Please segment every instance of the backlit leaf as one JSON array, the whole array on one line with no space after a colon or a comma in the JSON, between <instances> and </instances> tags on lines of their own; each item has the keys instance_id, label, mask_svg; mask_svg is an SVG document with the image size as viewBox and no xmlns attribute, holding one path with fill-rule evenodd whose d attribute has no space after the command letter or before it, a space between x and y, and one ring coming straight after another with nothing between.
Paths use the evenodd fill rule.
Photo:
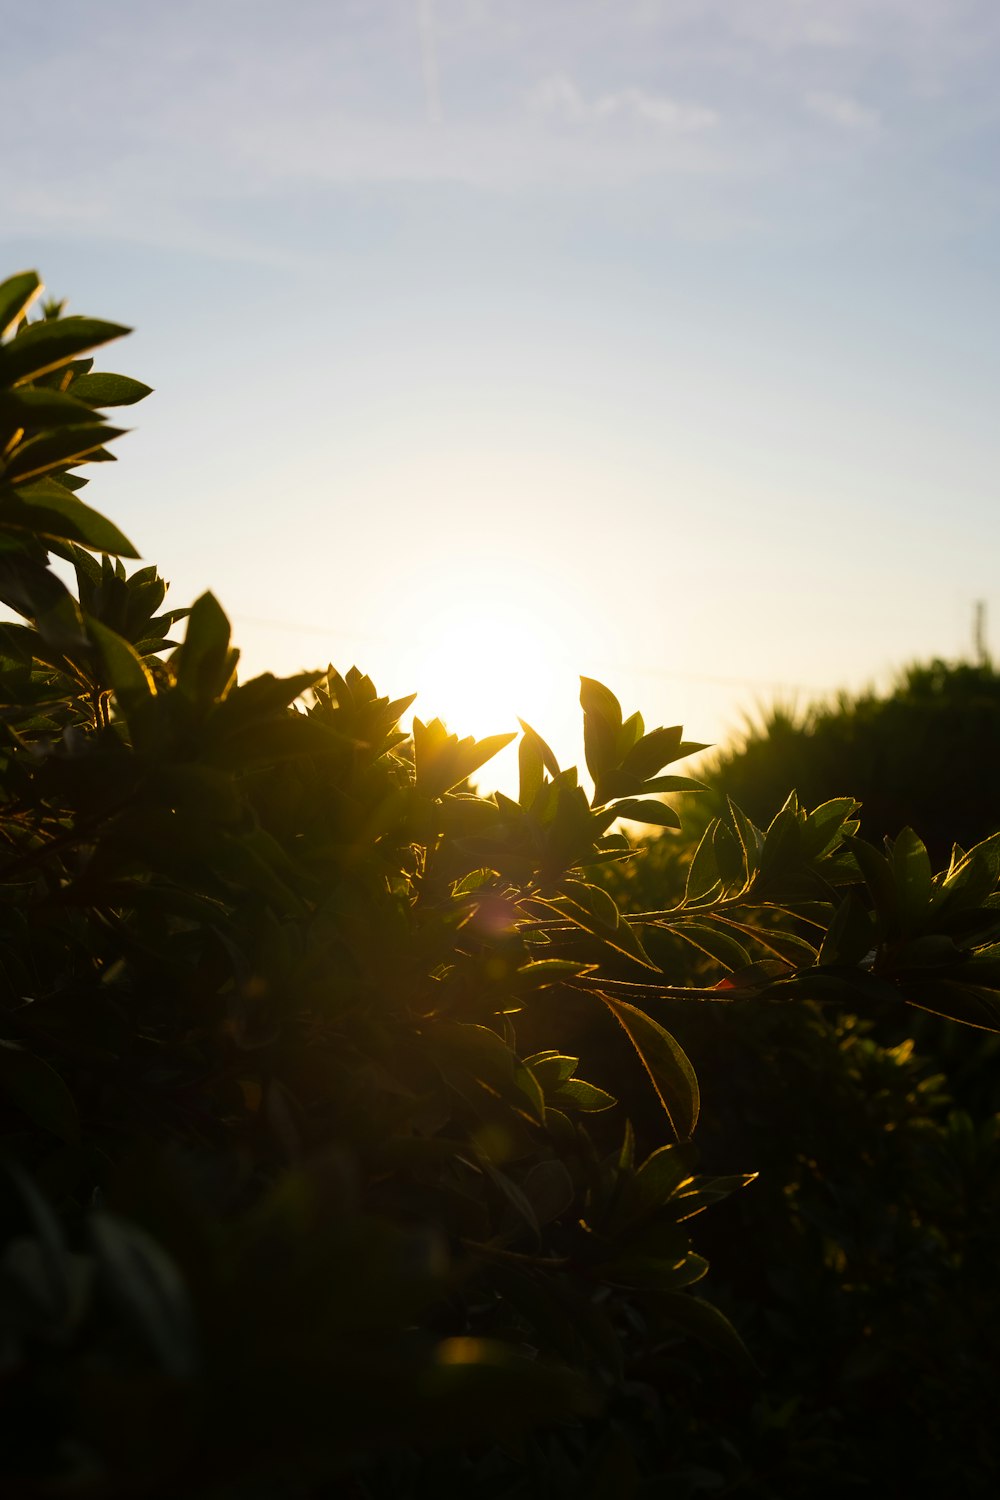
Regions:
<instances>
[{"instance_id":1,"label":"backlit leaf","mask_svg":"<svg viewBox=\"0 0 1000 1500\"><path fill-rule=\"evenodd\" d=\"M78 376L69 387L72 395L92 407L99 408L134 404L151 394L152 388L132 378L108 372L100 372Z\"/></svg>"},{"instance_id":2,"label":"backlit leaf","mask_svg":"<svg viewBox=\"0 0 1000 1500\"><path fill-rule=\"evenodd\" d=\"M585 715L592 715L602 720L608 725L617 730L622 724L622 712L620 702L611 691L598 681L585 677L581 677L580 703Z\"/></svg>"},{"instance_id":3,"label":"backlit leaf","mask_svg":"<svg viewBox=\"0 0 1000 1500\"><path fill-rule=\"evenodd\" d=\"M932 894L932 869L927 851L923 843L913 830L907 827L902 830L893 842L891 860L900 924L903 935L909 935L917 931L927 914Z\"/></svg>"},{"instance_id":4,"label":"backlit leaf","mask_svg":"<svg viewBox=\"0 0 1000 1500\"><path fill-rule=\"evenodd\" d=\"M666 1318L670 1325L691 1335L711 1348L723 1354L750 1377L759 1375L758 1369L741 1337L725 1315L711 1303L683 1292L661 1291L653 1295L652 1304L658 1313Z\"/></svg>"},{"instance_id":5,"label":"backlit leaf","mask_svg":"<svg viewBox=\"0 0 1000 1500\"><path fill-rule=\"evenodd\" d=\"M662 827L678 829L682 826L680 818L674 809L661 802L650 799L637 799L629 798L614 804L615 817Z\"/></svg>"},{"instance_id":6,"label":"backlit leaf","mask_svg":"<svg viewBox=\"0 0 1000 1500\"><path fill-rule=\"evenodd\" d=\"M0 347L0 384L14 384L36 378L67 364L86 351L128 334L131 330L124 326L84 317L74 316L51 321L37 322L24 326L10 342Z\"/></svg>"},{"instance_id":7,"label":"backlit leaf","mask_svg":"<svg viewBox=\"0 0 1000 1500\"><path fill-rule=\"evenodd\" d=\"M644 1012L631 1005L602 994L601 998L629 1036L651 1080L672 1127L680 1140L689 1138L697 1122L700 1105L698 1082L691 1063L675 1038Z\"/></svg>"},{"instance_id":8,"label":"backlit leaf","mask_svg":"<svg viewBox=\"0 0 1000 1500\"><path fill-rule=\"evenodd\" d=\"M77 463L101 449L104 443L122 434L124 430L96 423L86 423L79 425L66 425L22 442L11 455L2 471L2 478L8 483L22 485L52 470Z\"/></svg>"},{"instance_id":9,"label":"backlit leaf","mask_svg":"<svg viewBox=\"0 0 1000 1500\"><path fill-rule=\"evenodd\" d=\"M7 279L0 286L0 338L4 338L18 320L26 314L28 310L43 290L43 285L36 271L25 271Z\"/></svg>"},{"instance_id":10,"label":"backlit leaf","mask_svg":"<svg viewBox=\"0 0 1000 1500\"><path fill-rule=\"evenodd\" d=\"M5 491L0 496L0 527L15 527L45 538L75 542L91 550L133 558L139 556L131 542L109 521L88 506L55 480L43 479L16 489Z\"/></svg>"},{"instance_id":11,"label":"backlit leaf","mask_svg":"<svg viewBox=\"0 0 1000 1500\"><path fill-rule=\"evenodd\" d=\"M123 711L127 714L132 706L151 697L155 691L152 678L139 655L127 641L95 619L88 618L86 624L89 635L97 647L106 671L107 679L115 694Z\"/></svg>"},{"instance_id":12,"label":"backlit leaf","mask_svg":"<svg viewBox=\"0 0 1000 1500\"><path fill-rule=\"evenodd\" d=\"M178 689L191 700L206 703L222 696L229 685L236 666L230 646L230 622L213 594L205 592L194 604L188 617L184 640L172 659L176 674Z\"/></svg>"}]
</instances>

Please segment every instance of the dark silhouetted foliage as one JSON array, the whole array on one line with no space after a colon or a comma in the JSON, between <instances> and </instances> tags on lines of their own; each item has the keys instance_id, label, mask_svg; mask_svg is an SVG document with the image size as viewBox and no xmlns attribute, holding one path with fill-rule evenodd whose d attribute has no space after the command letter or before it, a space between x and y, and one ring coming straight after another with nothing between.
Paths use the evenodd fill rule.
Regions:
<instances>
[{"instance_id":1,"label":"dark silhouetted foliage","mask_svg":"<svg viewBox=\"0 0 1000 1500\"><path fill-rule=\"evenodd\" d=\"M896 836L906 825L916 829L937 862L948 859L952 842L968 847L1000 829L1000 785L995 774L996 747L1000 744L1000 678L991 664L932 662L908 667L887 694L841 695L834 704L815 706L800 714L775 708L753 727L740 745L719 757L708 776L714 798L730 797L757 820L765 819L793 784L807 806L823 801L849 786L860 804L861 833L873 841Z\"/></svg>"},{"instance_id":2,"label":"dark silhouetted foliage","mask_svg":"<svg viewBox=\"0 0 1000 1500\"><path fill-rule=\"evenodd\" d=\"M742 1285L713 1302L691 1292L706 1270L689 1222L746 1186L750 1171L701 1171L691 1139L701 1108L698 1078L668 1019L688 1006L736 1018L751 1002L811 1018L811 1002L913 1004L990 1029L1000 1019L1000 840L988 840L934 875L923 844L907 828L883 851L859 839L850 797L807 810L791 795L765 830L731 806L707 831L686 872L686 889L628 916L596 877L635 857L616 820L673 828L680 820L662 797L699 788L664 769L692 752L678 728L647 730L601 683L581 679L590 797L532 728L523 727L518 798L471 794L467 782L510 737L462 740L438 722L399 727L409 699L390 701L357 669L240 679L227 616L209 593L184 610L163 610L166 587L153 567L125 568L135 550L120 531L79 499L79 465L109 459L105 409L146 395L137 381L93 372L89 354L126 330L47 307L39 322L25 316L41 287L30 271L0 285L0 598L17 618L0 626L0 1434L0 1468L8 1494L96 1497L535 1496L676 1493L742 1483L727 1431L754 1402L755 1364L719 1299L747 1311ZM803 1187L802 1228L747 1246L758 1275L795 1275L802 1240L822 1231ZM589 1017L582 1055L562 1023L575 1009ZM922 1086L900 1053L891 1088ZM611 1058L629 1115L603 1080Z\"/></svg>"}]
</instances>

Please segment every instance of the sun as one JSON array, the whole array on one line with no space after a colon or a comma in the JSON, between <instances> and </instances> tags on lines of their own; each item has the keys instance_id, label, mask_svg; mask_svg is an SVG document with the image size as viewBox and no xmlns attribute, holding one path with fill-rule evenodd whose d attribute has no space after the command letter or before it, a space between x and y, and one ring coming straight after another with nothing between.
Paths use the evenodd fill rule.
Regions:
<instances>
[{"instance_id":1,"label":"sun","mask_svg":"<svg viewBox=\"0 0 1000 1500\"><path fill-rule=\"evenodd\" d=\"M411 597L399 640L405 641L402 674L419 692L413 711L423 720L438 717L460 735L484 736L518 729L518 719L526 720L549 742L563 763L576 759L580 740L579 679L593 654L598 622L568 581L543 567L514 558L485 558L481 552L447 560ZM509 772L509 754L505 765L497 762L484 777L493 785L494 770Z\"/></svg>"}]
</instances>

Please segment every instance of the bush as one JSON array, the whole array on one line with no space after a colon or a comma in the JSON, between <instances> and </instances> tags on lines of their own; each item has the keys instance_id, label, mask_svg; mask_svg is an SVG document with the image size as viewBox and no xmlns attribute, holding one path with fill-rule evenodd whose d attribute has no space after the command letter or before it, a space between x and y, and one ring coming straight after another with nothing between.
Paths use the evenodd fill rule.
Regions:
<instances>
[{"instance_id":1,"label":"bush","mask_svg":"<svg viewBox=\"0 0 1000 1500\"><path fill-rule=\"evenodd\" d=\"M859 801L861 832L873 841L896 836L904 826L916 828L936 860L947 860L953 840L967 847L1000 829L1000 794L995 777L994 748L1000 738L1000 678L991 664L948 663L938 660L906 667L887 694L841 695L833 705L817 705L799 714L776 708L750 730L742 744L720 756L710 774L714 800L730 796L754 818L764 818L792 783L809 805L837 794L848 784Z\"/></svg>"},{"instance_id":2,"label":"bush","mask_svg":"<svg viewBox=\"0 0 1000 1500\"><path fill-rule=\"evenodd\" d=\"M698 1136L702 1163L759 1169L760 1181L705 1222L698 1247L711 1258L713 1293L741 1329L764 1372L754 1401L726 1421L727 1451L705 1456L709 1467L739 1494L813 1495L833 1481L836 1493L939 1489L964 1494L993 1494L999 1481L986 1391L1000 1357L997 1298L991 1267L1000 1238L995 1185L1000 1127L999 1037L871 997L860 1009L762 1004L722 1014L715 1008L678 1006L670 1024L700 1074L704 1105ZM729 796L755 814L789 781L819 799L848 784L863 791L862 828L874 840L909 823L941 841L950 826L972 843L996 829L991 799L989 718L999 694L992 669L936 664L907 670L889 699L842 699L835 709L814 709L796 720L777 712L704 774L713 791L697 805L701 822ZM693 849L689 833L655 842L631 865L610 867L603 882L625 912L669 901Z\"/></svg>"},{"instance_id":3,"label":"bush","mask_svg":"<svg viewBox=\"0 0 1000 1500\"><path fill-rule=\"evenodd\" d=\"M88 353L126 331L49 306L28 322L39 279L27 272L0 286L0 597L20 619L0 626L0 918L3 934L0 1124L7 1167L2 1202L3 1460L7 1485L21 1494L254 1496L363 1495L628 1493L647 1481L689 1488L703 1424L686 1395L753 1368L737 1332L716 1305L691 1293L707 1266L690 1241L689 1220L746 1184L747 1174L699 1175L692 1143L700 1092L688 1055L661 1022L671 1003L901 999L989 1027L1000 1013L999 841L991 839L934 876L921 842L905 830L885 855L857 838L851 798L805 811L792 796L764 833L734 809L710 828L690 866L685 897L627 919L594 877L634 855L616 820L677 825L662 796L698 788L663 769L692 751L678 729L646 729L603 685L584 678L581 691L591 798L530 727L521 735L519 799L472 794L466 783L509 738L461 739L437 722L398 727L409 700L388 701L357 669L239 680L227 618L211 594L184 610L163 610L166 586L150 566L128 573L129 540L79 498L79 465L104 459L117 432L101 411L147 393L136 381L94 373ZM575 1009L591 1017L595 1053L581 1065L558 1026ZM635 1124L592 1074L612 1054ZM698 955L699 973L681 984L677 947Z\"/></svg>"}]
</instances>

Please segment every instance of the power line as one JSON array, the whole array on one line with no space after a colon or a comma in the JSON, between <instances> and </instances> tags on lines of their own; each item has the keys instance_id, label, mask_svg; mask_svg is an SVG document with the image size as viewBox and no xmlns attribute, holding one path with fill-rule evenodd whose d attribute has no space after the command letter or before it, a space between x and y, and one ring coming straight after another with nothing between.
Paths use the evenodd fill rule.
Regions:
<instances>
[{"instance_id":1,"label":"power line","mask_svg":"<svg viewBox=\"0 0 1000 1500\"><path fill-rule=\"evenodd\" d=\"M647 663L615 661L602 658L603 670L629 672L643 676L689 682L698 685L764 690L774 693L801 693L820 695L829 692L830 688L812 684L713 675L662 667ZM279 620L233 611L233 618L244 623L291 633L312 634L384 645L391 643L392 637L378 633L344 629L338 626Z\"/></svg>"},{"instance_id":2,"label":"power line","mask_svg":"<svg viewBox=\"0 0 1000 1500\"><path fill-rule=\"evenodd\" d=\"M689 681L696 684L765 689L774 692L797 692L819 694L829 692L830 688L816 685L790 682L776 682L759 679L719 676L681 671L677 669L619 664L621 670L629 670L641 675Z\"/></svg>"},{"instance_id":3,"label":"power line","mask_svg":"<svg viewBox=\"0 0 1000 1500\"><path fill-rule=\"evenodd\" d=\"M375 633L345 629L341 626L312 624L283 620L278 620L246 614L234 609L231 614L235 620L248 624L289 632L322 635L326 637L335 636L342 638L383 643L388 643L391 637Z\"/></svg>"}]
</instances>

